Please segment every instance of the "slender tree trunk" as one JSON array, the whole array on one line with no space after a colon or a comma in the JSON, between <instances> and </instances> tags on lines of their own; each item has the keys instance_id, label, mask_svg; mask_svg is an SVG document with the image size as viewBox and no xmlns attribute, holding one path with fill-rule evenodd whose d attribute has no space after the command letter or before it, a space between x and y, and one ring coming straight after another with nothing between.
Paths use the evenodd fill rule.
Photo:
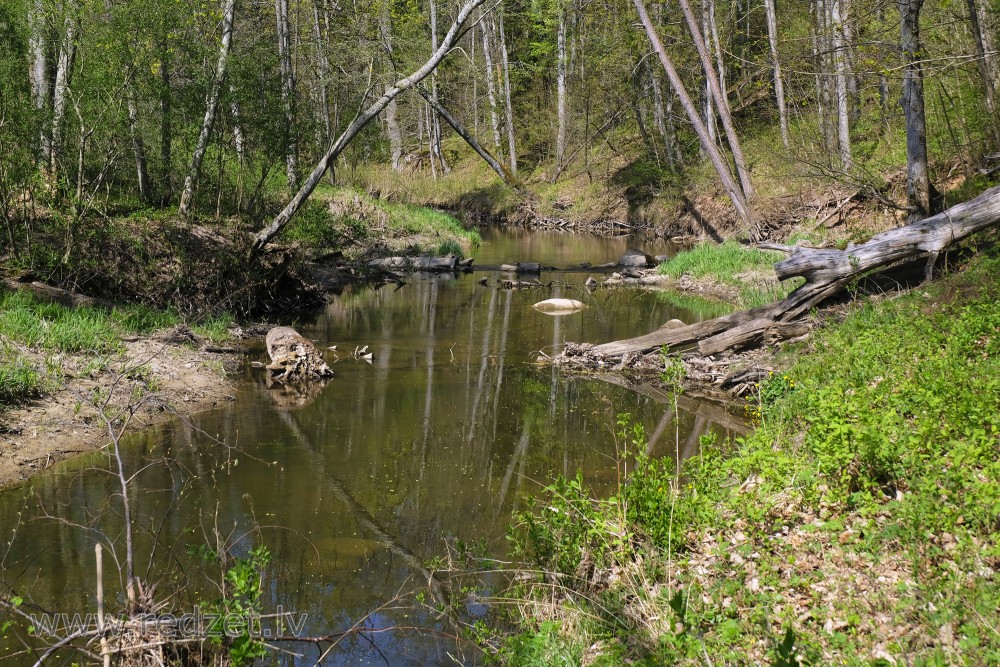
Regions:
<instances>
[{"instance_id":1,"label":"slender tree trunk","mask_svg":"<svg viewBox=\"0 0 1000 667\"><path fill-rule=\"evenodd\" d=\"M226 75L227 62L231 44L235 5L235 0L224 0L222 34L219 56L214 79L209 90L205 114L193 156L185 180L180 200L178 213L182 218L189 215L194 191L199 177L203 159L206 151L215 120L221 88Z\"/></svg>"},{"instance_id":2,"label":"slender tree trunk","mask_svg":"<svg viewBox=\"0 0 1000 667\"><path fill-rule=\"evenodd\" d=\"M418 69L411 74L385 90L384 94L363 111L359 113L327 151L293 198L265 229L257 234L251 252L255 255L285 227L313 191L337 157L356 135L373 119L384 110L390 101L409 88L419 83L431 73L454 47L465 23L471 15L485 0L469 0L459 9L452 25L436 52Z\"/></svg>"},{"instance_id":3,"label":"slender tree trunk","mask_svg":"<svg viewBox=\"0 0 1000 667\"><path fill-rule=\"evenodd\" d=\"M51 149L49 166L51 179L54 183L58 183L58 169L62 154L62 134L65 111L66 99L72 76L72 68L75 54L77 22L76 7L72 5L66 8L67 14L64 20L64 32L59 49L53 96L53 107L51 137Z\"/></svg>"},{"instance_id":4,"label":"slender tree trunk","mask_svg":"<svg viewBox=\"0 0 1000 667\"><path fill-rule=\"evenodd\" d=\"M975 0L967 0L970 18L970 24L975 43L979 70L984 83L985 101L989 116L989 125L996 146L1000 146L1000 128L998 124L997 110L995 102L995 85L989 66L977 9Z\"/></svg>"},{"instance_id":5,"label":"slender tree trunk","mask_svg":"<svg viewBox=\"0 0 1000 667\"><path fill-rule=\"evenodd\" d=\"M744 196L745 201L752 199L754 193L750 176L738 137L732 122L731 116L722 93L716 73L696 19L687 0L678 0L685 17L692 37L699 54L703 69L709 81L711 92L717 104L719 117L722 123L732 154Z\"/></svg>"},{"instance_id":6,"label":"slender tree trunk","mask_svg":"<svg viewBox=\"0 0 1000 667\"><path fill-rule=\"evenodd\" d=\"M501 144L501 139L499 127L499 117L497 108L496 73L494 69L490 36L492 20L488 17L481 22L487 87L487 93L490 109L492 130L495 147L499 151Z\"/></svg>"},{"instance_id":7,"label":"slender tree trunk","mask_svg":"<svg viewBox=\"0 0 1000 667\"><path fill-rule=\"evenodd\" d=\"M321 23L319 0L313 0L313 23L318 65L318 91L319 103L316 110L320 116L319 121L319 126L322 130L319 143L324 149L332 139L329 99L329 84L331 67L327 51L327 44L326 35Z\"/></svg>"},{"instance_id":8,"label":"slender tree trunk","mask_svg":"<svg viewBox=\"0 0 1000 667\"><path fill-rule=\"evenodd\" d=\"M911 223L932 214L932 188L929 177L925 121L922 66L919 61L922 55L919 28L919 16L924 0L898 0L901 17L901 48L905 65L904 71L902 104L905 120L907 144L907 164L908 168L907 189L908 200L911 211L910 218Z\"/></svg>"},{"instance_id":9,"label":"slender tree trunk","mask_svg":"<svg viewBox=\"0 0 1000 667\"><path fill-rule=\"evenodd\" d=\"M560 5L559 10L557 33L557 128L554 176L560 172L565 155L566 141L566 101L567 89L566 83L567 75L566 20L564 8ZM551 180L555 182L555 177Z\"/></svg>"},{"instance_id":10,"label":"slender tree trunk","mask_svg":"<svg viewBox=\"0 0 1000 667\"><path fill-rule=\"evenodd\" d=\"M816 84L816 101L818 128L819 133L824 149L829 150L829 122L826 73L825 38L824 28L825 22L825 11L824 0L812 0L811 5L811 11L815 20L812 35L812 53Z\"/></svg>"},{"instance_id":11,"label":"slender tree trunk","mask_svg":"<svg viewBox=\"0 0 1000 667\"><path fill-rule=\"evenodd\" d=\"M775 5L774 0L764 0L769 43L773 69L775 95L783 144L787 149L790 145L788 120L785 101L784 88L778 52L778 35Z\"/></svg>"},{"instance_id":12,"label":"slender tree trunk","mask_svg":"<svg viewBox=\"0 0 1000 667\"><path fill-rule=\"evenodd\" d=\"M52 160L50 136L45 123L41 122L45 115L49 102L49 91L47 73L45 13L42 0L32 0L28 6L29 48L29 73L32 101L40 127L37 155L38 162L47 169Z\"/></svg>"},{"instance_id":13,"label":"slender tree trunk","mask_svg":"<svg viewBox=\"0 0 1000 667\"><path fill-rule=\"evenodd\" d=\"M230 111L232 119L232 128L234 145L238 160L241 165L245 164L246 158L246 146L241 117L240 105L235 93L235 89L230 83L229 87L230 97Z\"/></svg>"},{"instance_id":14,"label":"slender tree trunk","mask_svg":"<svg viewBox=\"0 0 1000 667\"><path fill-rule=\"evenodd\" d=\"M429 91L419 85L415 87L418 92L428 103L468 144L501 178L508 186L516 187L512 176L498 160L484 148L478 142L463 124L436 100Z\"/></svg>"},{"instance_id":15,"label":"slender tree trunk","mask_svg":"<svg viewBox=\"0 0 1000 667\"><path fill-rule=\"evenodd\" d=\"M402 133L398 121L398 113L397 102L393 98L386 107L386 130L390 145L391 160L392 168L397 172L402 170L403 165L402 161L403 147ZM391 64L394 64L392 31L388 5L384 5L380 18L380 29L385 48Z\"/></svg>"},{"instance_id":16,"label":"slender tree trunk","mask_svg":"<svg viewBox=\"0 0 1000 667\"><path fill-rule=\"evenodd\" d=\"M733 178L728 165L709 136L707 128L701 119L697 109L687 92L680 77L669 58L647 13L642 0L633 0L641 21L651 44L667 74L671 84L679 99L704 148L717 172L741 219L749 226L752 222L752 216L742 191Z\"/></svg>"},{"instance_id":17,"label":"slender tree trunk","mask_svg":"<svg viewBox=\"0 0 1000 667\"><path fill-rule=\"evenodd\" d=\"M288 7L288 0L275 0L276 27L278 42L278 50L282 85L281 92L282 101L285 118L285 126L283 130L285 137L286 175L289 191L295 191L297 187L297 138L295 104L295 83L292 65L291 44L289 32Z\"/></svg>"},{"instance_id":18,"label":"slender tree trunk","mask_svg":"<svg viewBox=\"0 0 1000 667\"><path fill-rule=\"evenodd\" d=\"M831 9L831 26L833 46L833 52L836 80L836 90L838 129L838 143L841 167L844 172L850 171L852 164L850 133L850 123L847 60L846 52L847 46L844 39L844 18L842 14L841 0L829 0Z\"/></svg>"},{"instance_id":19,"label":"slender tree trunk","mask_svg":"<svg viewBox=\"0 0 1000 667\"><path fill-rule=\"evenodd\" d=\"M656 73L650 70L651 85L653 93L653 110L654 120L664 145L667 164L670 170L674 171L676 167L674 158L672 138L667 125L666 113L664 105L662 86Z\"/></svg>"},{"instance_id":20,"label":"slender tree trunk","mask_svg":"<svg viewBox=\"0 0 1000 667\"><path fill-rule=\"evenodd\" d=\"M508 50L506 44L502 8L498 8L498 21L499 41L502 60L503 78L507 126L508 152L510 171L513 176L517 177L517 159L511 89L509 71Z\"/></svg>"},{"instance_id":21,"label":"slender tree trunk","mask_svg":"<svg viewBox=\"0 0 1000 667\"><path fill-rule=\"evenodd\" d=\"M443 174L450 173L450 168L441 149L441 134L440 123L437 115L429 111L431 118L431 129L432 151L437 160ZM438 46L437 17L437 4L435 0L429 0L432 53L436 51ZM438 102L438 92L436 71L431 71L431 93L434 101Z\"/></svg>"},{"instance_id":22,"label":"slender tree trunk","mask_svg":"<svg viewBox=\"0 0 1000 667\"><path fill-rule=\"evenodd\" d=\"M712 41L712 49L715 56L718 73L720 88L727 110L731 111L728 100L727 82L726 71L715 15L715 0L708 0L708 12L707 17L709 29L710 37ZM706 35L706 39L710 38Z\"/></svg>"},{"instance_id":23,"label":"slender tree trunk","mask_svg":"<svg viewBox=\"0 0 1000 667\"><path fill-rule=\"evenodd\" d=\"M704 117L711 138L713 142L718 142L718 129L711 84L708 72L706 72L703 91ZM709 35L708 18L708 0L702 0L702 34Z\"/></svg>"},{"instance_id":24,"label":"slender tree trunk","mask_svg":"<svg viewBox=\"0 0 1000 667\"><path fill-rule=\"evenodd\" d=\"M134 88L130 82L126 86L126 98L129 130L136 168L139 189L141 200L147 205L152 203L153 199L148 171L147 161L144 143L138 125L138 112Z\"/></svg>"},{"instance_id":25,"label":"slender tree trunk","mask_svg":"<svg viewBox=\"0 0 1000 667\"><path fill-rule=\"evenodd\" d=\"M166 27L163 26L158 47L160 59L159 69L160 81L159 101L160 109L160 180L159 188L162 201L164 205L172 199L172 125L171 62Z\"/></svg>"}]
</instances>

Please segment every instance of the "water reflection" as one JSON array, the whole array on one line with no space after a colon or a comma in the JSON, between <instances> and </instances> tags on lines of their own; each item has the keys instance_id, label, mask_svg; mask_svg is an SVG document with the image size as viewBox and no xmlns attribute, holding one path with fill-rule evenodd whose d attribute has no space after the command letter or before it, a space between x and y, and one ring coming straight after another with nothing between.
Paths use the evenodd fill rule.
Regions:
<instances>
[{"instance_id":1,"label":"water reflection","mask_svg":"<svg viewBox=\"0 0 1000 667\"><path fill-rule=\"evenodd\" d=\"M307 399L276 397L262 376L249 369L234 404L133 437L126 465L132 472L159 460L140 475L134 492L141 563L155 556L155 566L142 575L165 590L182 590L171 602L180 612L216 595L188 550L222 535L242 554L254 543L265 543L275 556L265 607L308 613L305 634L318 637L359 625L371 632L350 635L324 658L324 664L454 664L450 656L472 663L476 653L454 642L452 621L430 610L396 603L400 592L427 589L430 603L454 595L428 564L445 551L445 539L461 539L502 555L511 513L557 473L572 475L579 468L599 493L610 493L617 483L614 417L624 411L645 426L652 455L688 456L698 449L698 436L707 429L724 436L739 423L722 411L685 398L678 407L651 386L637 392L605 382L564 378L555 369L533 365L537 352L556 353L565 340L606 340L643 333L673 317L691 321L695 316L648 292L600 290L590 295L581 286L587 274L574 274L553 291L509 291L476 282L477 276L417 275L404 288L349 288L317 315L297 324L304 335L343 351L366 345L375 354L371 365L346 357L332 365L337 376ZM0 494L0 523L16 533L3 563L3 580L37 604L49 609L92 610L94 586L93 541L102 533L108 542L120 543L121 520L103 455L75 459L23 487ZM482 253L540 263L601 262L625 250L586 240L573 252L547 235L494 235ZM547 297L568 297L587 302L589 309L554 319L529 307ZM311 665L327 647L300 643L289 648L304 657L280 656L282 662ZM70 523L37 518L42 505ZM120 585L107 580L113 570L106 565L106 588L120 596Z\"/></svg>"}]
</instances>

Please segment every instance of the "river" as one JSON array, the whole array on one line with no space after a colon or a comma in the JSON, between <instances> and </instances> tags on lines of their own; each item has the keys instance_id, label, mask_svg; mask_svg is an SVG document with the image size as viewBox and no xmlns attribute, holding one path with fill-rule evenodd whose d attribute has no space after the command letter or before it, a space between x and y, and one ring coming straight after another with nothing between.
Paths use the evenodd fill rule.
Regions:
<instances>
[{"instance_id":1,"label":"river","mask_svg":"<svg viewBox=\"0 0 1000 667\"><path fill-rule=\"evenodd\" d=\"M261 543L274 555L264 591L264 608L304 614L306 636L324 635L354 627L366 630L349 634L324 658L324 665L448 665L478 662L474 649L453 640L454 626L432 609L445 596L472 617L482 609L480 601L448 586L447 575L428 582L431 570L458 540L502 559L512 515L556 475L580 471L599 494L616 489L621 451L613 433L618 413L644 425L653 455L689 455L698 449L698 435L711 429L724 439L731 433L691 402L677 415L655 394L644 395L597 380L572 379L534 362L540 352L556 353L564 340L600 342L645 333L674 317L690 322L707 315L684 308L682 300L647 291L624 289L585 291L586 272L545 272L542 277L552 288L509 291L498 286L495 271L462 275L415 275L405 286L349 287L319 312L303 314L292 323L321 347L336 345L335 377L313 396L291 396L267 388L259 370L245 369L236 399L224 407L129 437L125 467L137 475L130 496L135 508L139 576L157 585L173 611L181 614L218 595L210 579L200 575L194 553L223 539L238 555ZM98 537L122 547L122 521L109 458L97 452L62 463L24 485L0 493L0 520L6 545L2 561L4 583L41 608L69 613L94 611L94 543ZM555 266L614 261L637 241L558 233L487 230L475 257L478 265L528 260ZM531 309L534 302L556 296L583 300L588 309L556 318ZM288 644L280 662L313 665L320 652L314 644ZM106 556L104 578L112 598L121 590L113 558ZM644 242L643 249L653 254L674 252L668 244ZM367 345L373 363L354 359L354 349ZM405 593L427 589L420 607ZM18 647L0 643L5 656ZM33 664L27 655L12 664Z\"/></svg>"}]
</instances>

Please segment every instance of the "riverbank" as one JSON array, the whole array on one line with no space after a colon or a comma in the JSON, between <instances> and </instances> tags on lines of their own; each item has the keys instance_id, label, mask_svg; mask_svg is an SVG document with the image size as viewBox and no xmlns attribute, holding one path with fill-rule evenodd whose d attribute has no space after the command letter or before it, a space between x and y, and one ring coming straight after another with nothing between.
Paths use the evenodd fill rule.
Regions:
<instances>
[{"instance_id":1,"label":"riverbank","mask_svg":"<svg viewBox=\"0 0 1000 667\"><path fill-rule=\"evenodd\" d=\"M175 314L131 306L108 308L101 306L68 307L41 301L23 291L0 291L0 487L24 480L67 457L108 445L107 425L101 414L111 416L118 427L132 410L130 429L141 429L179 416L184 417L234 399L232 374L238 362L230 346L232 333L228 318L214 318L188 328Z\"/></svg>"},{"instance_id":2,"label":"riverbank","mask_svg":"<svg viewBox=\"0 0 1000 667\"><path fill-rule=\"evenodd\" d=\"M1000 255L993 236L978 241L979 254L948 277L897 298L882 297L851 305L844 320L816 331L811 338L776 355L776 369L746 406L759 428L727 451L710 442L677 472L671 460L641 460L614 499L592 498L584 481L557 481L519 521L514 544L528 571L514 592L519 611L512 616L520 631L497 642L509 664L614 664L634 660L651 664L703 664L705 660L781 664L988 664L1000 657L997 572L1000 567L1000 471L997 467L1000 330ZM619 448L641 448L646 435L623 425L618 435Z\"/></svg>"}]
</instances>

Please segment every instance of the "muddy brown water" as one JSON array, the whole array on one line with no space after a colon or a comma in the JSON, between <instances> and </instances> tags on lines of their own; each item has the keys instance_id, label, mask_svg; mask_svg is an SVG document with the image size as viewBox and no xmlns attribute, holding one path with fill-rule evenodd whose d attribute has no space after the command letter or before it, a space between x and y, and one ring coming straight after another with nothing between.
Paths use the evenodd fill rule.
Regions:
<instances>
[{"instance_id":1,"label":"muddy brown water","mask_svg":"<svg viewBox=\"0 0 1000 667\"><path fill-rule=\"evenodd\" d=\"M732 433L697 411L675 414L661 399L595 380L573 379L532 363L540 352L556 353L563 341L603 341L645 333L673 317L692 322L701 314L679 307L677 299L639 290L583 290L586 273L544 273L541 280L565 283L546 290L505 291L496 286L496 272L479 272L469 275L415 275L405 287L349 288L319 313L302 314L294 324L322 347L337 345L334 379L307 397L268 390L258 372L248 368L235 400L228 406L128 438L125 465L136 476L130 495L136 514L139 577L156 582L174 614L190 613L219 595L210 578L200 574L196 552L216 545L216 532L243 556L253 544L265 544L273 556L263 595L264 611L304 615L303 635L319 636L354 628L322 660L327 665L448 665L481 663L474 649L453 639L457 627L432 609L445 596L470 620L485 609L483 601L449 585L448 576L429 574L457 540L503 558L511 516L556 475L581 471L598 494L615 492L622 446L613 435L617 414L626 413L650 434L654 455L691 455L702 432L714 432L723 440ZM25 599L24 610L87 614L95 611L94 543L98 539L122 552L121 506L108 457L99 453L73 459L0 496L2 582ZM638 242L559 233L488 231L475 259L482 265L526 260L557 266L612 261ZM557 317L534 311L531 304L549 297L574 298L589 305L584 311ZM278 662L311 666L323 652L311 643L287 643ZM120 579L113 555L105 554L104 583L112 608L121 601ZM0 641L0 655L10 656L20 648L11 635ZM645 242L641 246L653 255L674 252L668 244ZM371 364L353 359L354 349L365 346L375 355ZM9 664L32 664L37 656L20 655ZM421 590L424 607L405 593ZM276 631L273 619L264 619L261 630ZM487 576L484 591L496 581Z\"/></svg>"}]
</instances>

